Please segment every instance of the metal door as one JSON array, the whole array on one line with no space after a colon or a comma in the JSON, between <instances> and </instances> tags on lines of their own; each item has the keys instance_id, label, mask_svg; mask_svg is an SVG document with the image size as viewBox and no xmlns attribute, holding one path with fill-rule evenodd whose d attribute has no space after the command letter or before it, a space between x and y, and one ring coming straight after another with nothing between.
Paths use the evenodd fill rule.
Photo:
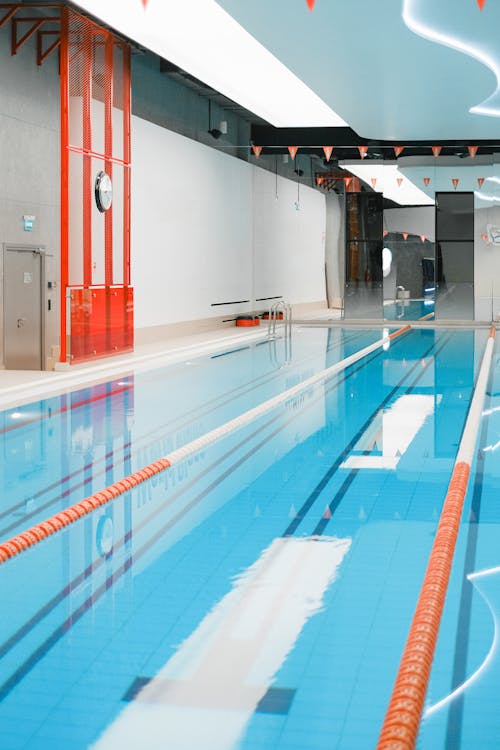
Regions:
<instances>
[{"instance_id":1,"label":"metal door","mask_svg":"<svg viewBox=\"0 0 500 750\"><path fill-rule=\"evenodd\" d=\"M39 248L5 246L4 261L4 358L6 369L29 369L38 370L42 369L42 327L41 294L41 254Z\"/></svg>"}]
</instances>

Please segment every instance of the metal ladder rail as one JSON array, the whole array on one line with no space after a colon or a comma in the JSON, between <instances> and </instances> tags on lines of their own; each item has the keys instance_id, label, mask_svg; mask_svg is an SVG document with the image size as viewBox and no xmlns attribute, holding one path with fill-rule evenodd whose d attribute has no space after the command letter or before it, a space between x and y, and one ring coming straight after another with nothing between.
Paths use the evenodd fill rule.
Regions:
<instances>
[{"instance_id":1,"label":"metal ladder rail","mask_svg":"<svg viewBox=\"0 0 500 750\"><path fill-rule=\"evenodd\" d=\"M274 360L276 365L280 367L277 355L275 342L277 337L276 328L276 324L279 319L279 314L282 313L284 326L285 360L283 364L290 364L292 354L291 347L291 336L292 314L291 305L283 300L280 300L271 306L269 313L268 334L269 339L274 342Z\"/></svg>"}]
</instances>

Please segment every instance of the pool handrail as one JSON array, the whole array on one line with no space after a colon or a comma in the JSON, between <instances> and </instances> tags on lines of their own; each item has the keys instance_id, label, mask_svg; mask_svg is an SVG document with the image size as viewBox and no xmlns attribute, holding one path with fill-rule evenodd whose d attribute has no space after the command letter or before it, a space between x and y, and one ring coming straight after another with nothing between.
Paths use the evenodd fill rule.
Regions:
<instances>
[{"instance_id":1,"label":"pool handrail","mask_svg":"<svg viewBox=\"0 0 500 750\"><path fill-rule=\"evenodd\" d=\"M481 365L442 510L427 567L391 696L377 744L377 750L414 750L416 743L436 645L456 544L463 507L475 448L478 436L483 404L486 392L495 341L496 327L492 323L486 344Z\"/></svg>"},{"instance_id":2,"label":"pool handrail","mask_svg":"<svg viewBox=\"0 0 500 750\"><path fill-rule=\"evenodd\" d=\"M295 397L298 393L336 374L410 330L412 326L406 325L325 369L216 428L193 440L156 461L118 481L0 544L0 564L26 550L119 496L156 475L164 471L221 438L242 427L271 410Z\"/></svg>"}]
</instances>

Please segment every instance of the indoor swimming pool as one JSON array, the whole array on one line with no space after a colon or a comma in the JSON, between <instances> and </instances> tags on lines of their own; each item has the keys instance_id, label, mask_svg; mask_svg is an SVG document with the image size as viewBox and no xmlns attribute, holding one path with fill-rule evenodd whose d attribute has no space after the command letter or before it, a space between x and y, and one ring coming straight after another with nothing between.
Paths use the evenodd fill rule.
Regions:
<instances>
[{"instance_id":1,"label":"indoor swimming pool","mask_svg":"<svg viewBox=\"0 0 500 750\"><path fill-rule=\"evenodd\" d=\"M424 574L487 336L488 330L420 328L409 331L317 385L306 388L251 423L194 454L0 566L0 583L3 594L0 634L0 734L3 749L126 750L270 750L320 749L355 750L375 748ZM291 349L281 340L262 340L165 368L131 374L42 401L14 406L1 413L4 464L0 532L3 541L137 470L380 339L382 328L294 327ZM496 452L500 444L500 373L495 352L478 442L418 745L426 750L497 748L500 726L496 698L500 685L497 634L500 570L497 493L500 477Z\"/></svg>"}]
</instances>

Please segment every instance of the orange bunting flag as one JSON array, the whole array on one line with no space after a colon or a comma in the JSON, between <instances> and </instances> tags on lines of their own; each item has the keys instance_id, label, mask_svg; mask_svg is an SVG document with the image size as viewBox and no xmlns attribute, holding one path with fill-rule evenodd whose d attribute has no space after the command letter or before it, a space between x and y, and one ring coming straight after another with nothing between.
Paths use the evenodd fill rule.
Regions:
<instances>
[{"instance_id":1,"label":"orange bunting flag","mask_svg":"<svg viewBox=\"0 0 500 750\"><path fill-rule=\"evenodd\" d=\"M292 160L294 160L298 150L298 147L296 146L288 146L288 150Z\"/></svg>"},{"instance_id":2,"label":"orange bunting flag","mask_svg":"<svg viewBox=\"0 0 500 750\"><path fill-rule=\"evenodd\" d=\"M478 185L481 190L483 183L484 185L485 178L483 177L479 177L481 178L477 178Z\"/></svg>"},{"instance_id":3,"label":"orange bunting flag","mask_svg":"<svg viewBox=\"0 0 500 750\"><path fill-rule=\"evenodd\" d=\"M426 235L425 234L421 234L420 237L422 243L425 243L426 237Z\"/></svg>"},{"instance_id":4,"label":"orange bunting flag","mask_svg":"<svg viewBox=\"0 0 500 750\"><path fill-rule=\"evenodd\" d=\"M333 147L331 146L323 146L323 150L325 155L326 160L329 161L331 157L333 151Z\"/></svg>"},{"instance_id":5,"label":"orange bunting flag","mask_svg":"<svg viewBox=\"0 0 500 750\"><path fill-rule=\"evenodd\" d=\"M396 158L403 152L404 148L403 146L394 146L393 148Z\"/></svg>"},{"instance_id":6,"label":"orange bunting flag","mask_svg":"<svg viewBox=\"0 0 500 750\"><path fill-rule=\"evenodd\" d=\"M388 230L384 230L383 233L383 237L385 238L388 234L389 233Z\"/></svg>"},{"instance_id":7,"label":"orange bunting flag","mask_svg":"<svg viewBox=\"0 0 500 750\"><path fill-rule=\"evenodd\" d=\"M358 146L358 149L361 159L363 159L366 157L368 150L368 146Z\"/></svg>"},{"instance_id":8,"label":"orange bunting flag","mask_svg":"<svg viewBox=\"0 0 500 750\"><path fill-rule=\"evenodd\" d=\"M432 146L432 151L434 158L436 158L440 155L442 148L442 146Z\"/></svg>"},{"instance_id":9,"label":"orange bunting flag","mask_svg":"<svg viewBox=\"0 0 500 750\"><path fill-rule=\"evenodd\" d=\"M344 177L343 179L344 181L346 190L348 189L352 181L352 177Z\"/></svg>"},{"instance_id":10,"label":"orange bunting flag","mask_svg":"<svg viewBox=\"0 0 500 750\"><path fill-rule=\"evenodd\" d=\"M401 178L396 178L396 181L399 188L402 185L403 179L403 178L399 177Z\"/></svg>"},{"instance_id":11,"label":"orange bunting flag","mask_svg":"<svg viewBox=\"0 0 500 750\"><path fill-rule=\"evenodd\" d=\"M482 11L485 4L486 0L477 0L478 5L480 10Z\"/></svg>"},{"instance_id":12,"label":"orange bunting flag","mask_svg":"<svg viewBox=\"0 0 500 750\"><path fill-rule=\"evenodd\" d=\"M429 185L430 181L430 177L424 177L423 180L424 185L427 187Z\"/></svg>"},{"instance_id":13,"label":"orange bunting flag","mask_svg":"<svg viewBox=\"0 0 500 750\"><path fill-rule=\"evenodd\" d=\"M262 151L262 146L257 146L253 145L252 148L254 154L257 159L260 155Z\"/></svg>"},{"instance_id":14,"label":"orange bunting flag","mask_svg":"<svg viewBox=\"0 0 500 750\"><path fill-rule=\"evenodd\" d=\"M455 190L456 190L459 183L459 178L452 178L452 182L454 189Z\"/></svg>"},{"instance_id":15,"label":"orange bunting flag","mask_svg":"<svg viewBox=\"0 0 500 750\"><path fill-rule=\"evenodd\" d=\"M325 178L321 176L317 176L316 179L316 181L317 185L321 185L323 183L324 179Z\"/></svg>"},{"instance_id":16,"label":"orange bunting flag","mask_svg":"<svg viewBox=\"0 0 500 750\"><path fill-rule=\"evenodd\" d=\"M315 0L306 0L309 10L312 11L314 7L315 3Z\"/></svg>"},{"instance_id":17,"label":"orange bunting flag","mask_svg":"<svg viewBox=\"0 0 500 750\"><path fill-rule=\"evenodd\" d=\"M405 241L406 241L409 235L409 233L407 232L402 232L402 235Z\"/></svg>"},{"instance_id":18,"label":"orange bunting flag","mask_svg":"<svg viewBox=\"0 0 500 750\"><path fill-rule=\"evenodd\" d=\"M468 146L468 149L471 160L472 159L475 157L478 150L478 146Z\"/></svg>"},{"instance_id":19,"label":"orange bunting flag","mask_svg":"<svg viewBox=\"0 0 500 750\"><path fill-rule=\"evenodd\" d=\"M377 182L377 178L371 178L371 183L373 187L374 189L375 187Z\"/></svg>"},{"instance_id":20,"label":"orange bunting flag","mask_svg":"<svg viewBox=\"0 0 500 750\"><path fill-rule=\"evenodd\" d=\"M483 233L482 235L481 233L481 238L486 242L488 238L487 234Z\"/></svg>"}]
</instances>

